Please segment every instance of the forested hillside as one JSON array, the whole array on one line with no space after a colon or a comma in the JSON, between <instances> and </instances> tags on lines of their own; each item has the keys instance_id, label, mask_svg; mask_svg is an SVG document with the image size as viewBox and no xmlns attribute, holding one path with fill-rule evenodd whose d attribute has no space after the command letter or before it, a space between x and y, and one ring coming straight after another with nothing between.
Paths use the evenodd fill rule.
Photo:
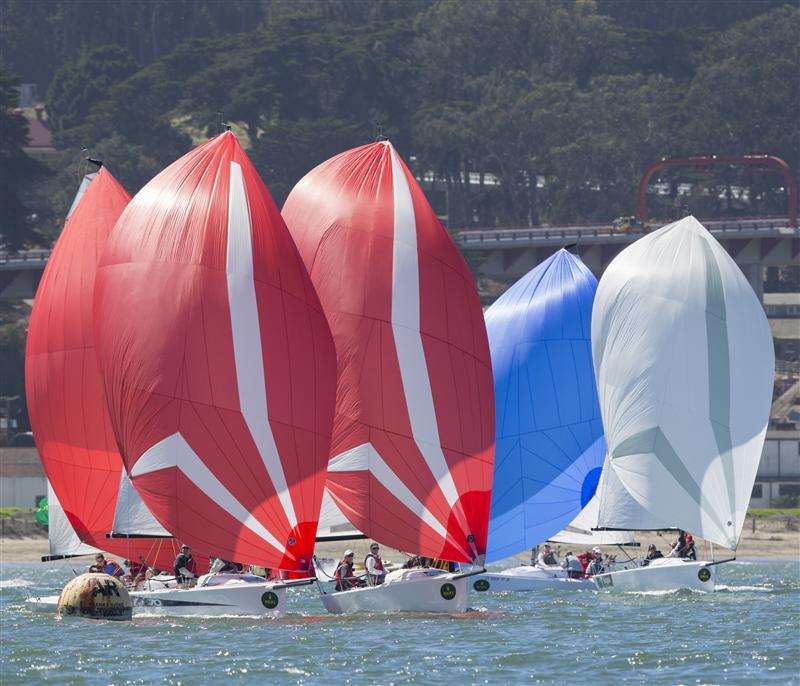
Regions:
<instances>
[{"instance_id":1,"label":"forested hillside","mask_svg":"<svg viewBox=\"0 0 800 686\"><path fill-rule=\"evenodd\" d=\"M418 174L429 174L428 190L450 227L602 221L633 212L636 184L646 164L664 155L766 151L784 157L797 171L800 131L797 117L800 9L774 0L522 0L459 2L452 0L326 0L238 0L222 3L215 0L1 0L1 56L6 82L14 75L40 87L59 153L50 163L53 175L20 192L29 214L17 243L43 243L56 234L77 182L82 147L103 159L131 193L197 142L221 130L220 121L230 122L249 150L279 205L302 174L337 151L370 141L380 132L388 134ZM752 187L750 208L725 207L719 198L695 198L702 211L780 213L784 204L779 178L729 171L725 181Z\"/></svg>"}]
</instances>

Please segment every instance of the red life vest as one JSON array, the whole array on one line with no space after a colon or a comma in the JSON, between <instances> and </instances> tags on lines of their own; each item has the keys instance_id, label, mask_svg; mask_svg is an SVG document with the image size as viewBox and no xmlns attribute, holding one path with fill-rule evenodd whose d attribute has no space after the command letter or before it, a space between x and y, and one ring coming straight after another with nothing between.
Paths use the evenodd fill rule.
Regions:
<instances>
[{"instance_id":1,"label":"red life vest","mask_svg":"<svg viewBox=\"0 0 800 686\"><path fill-rule=\"evenodd\" d=\"M365 561L364 563L366 568L368 569L367 564L367 560L372 557L375 561L375 570L385 571L382 560L379 556L371 553L370 553L365 557Z\"/></svg>"}]
</instances>

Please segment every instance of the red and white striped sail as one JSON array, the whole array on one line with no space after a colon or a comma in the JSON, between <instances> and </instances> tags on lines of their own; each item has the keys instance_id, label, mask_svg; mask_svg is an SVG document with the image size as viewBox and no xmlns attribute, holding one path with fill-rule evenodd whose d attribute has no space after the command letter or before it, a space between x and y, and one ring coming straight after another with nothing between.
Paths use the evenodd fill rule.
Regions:
<instances>
[{"instance_id":1,"label":"red and white striped sail","mask_svg":"<svg viewBox=\"0 0 800 686\"><path fill-rule=\"evenodd\" d=\"M112 528L123 467L108 415L92 330L92 297L99 255L112 228L131 197L106 169L102 170L85 178L63 230L52 252L37 291L29 326L26 349L26 392L30 420L39 453L49 481L68 520L80 540L89 545L128 558L142 556L152 565L171 566L175 553L172 540L110 540L105 537Z\"/></svg>"},{"instance_id":2,"label":"red and white striped sail","mask_svg":"<svg viewBox=\"0 0 800 686\"><path fill-rule=\"evenodd\" d=\"M95 327L112 422L133 484L159 522L185 543L226 559L295 571L309 569L325 479L335 395L335 356L330 331L306 271L273 200L233 133L227 132L192 151L161 172L136 195L118 221L101 260L95 296Z\"/></svg>"},{"instance_id":3,"label":"red and white striped sail","mask_svg":"<svg viewBox=\"0 0 800 686\"><path fill-rule=\"evenodd\" d=\"M486 333L479 298L468 267L400 157L388 142L379 142L342 153L312 170L293 189L282 211L317 290L335 339L338 361L337 404L327 486L336 503L356 528L386 544L406 551L456 561L480 560L485 551L493 463L494 417L492 374Z\"/></svg>"}]
</instances>

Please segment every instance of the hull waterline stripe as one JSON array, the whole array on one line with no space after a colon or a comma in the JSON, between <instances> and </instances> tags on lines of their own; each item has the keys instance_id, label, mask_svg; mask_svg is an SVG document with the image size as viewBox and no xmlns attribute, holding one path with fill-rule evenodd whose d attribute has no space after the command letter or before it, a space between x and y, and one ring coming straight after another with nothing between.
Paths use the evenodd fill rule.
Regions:
<instances>
[{"instance_id":1,"label":"hull waterline stripe","mask_svg":"<svg viewBox=\"0 0 800 686\"><path fill-rule=\"evenodd\" d=\"M152 446L137 461L130 473L133 478L164 469L177 468L199 489L230 515L271 546L282 553L286 550L277 540L227 489L206 466L180 433L175 433Z\"/></svg>"},{"instance_id":2,"label":"hull waterline stripe","mask_svg":"<svg viewBox=\"0 0 800 686\"><path fill-rule=\"evenodd\" d=\"M226 273L239 401L243 416L279 498L291 527L297 526L297 520L283 468L269 423L265 377L258 308L255 288L250 214L240 165L231 161L229 202Z\"/></svg>"}]
</instances>

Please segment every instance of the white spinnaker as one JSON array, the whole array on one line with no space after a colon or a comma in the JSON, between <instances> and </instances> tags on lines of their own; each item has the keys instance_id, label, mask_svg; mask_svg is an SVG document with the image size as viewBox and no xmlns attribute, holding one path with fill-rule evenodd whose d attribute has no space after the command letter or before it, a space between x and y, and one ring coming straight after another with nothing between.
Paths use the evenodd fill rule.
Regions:
<instances>
[{"instance_id":1,"label":"white spinnaker","mask_svg":"<svg viewBox=\"0 0 800 686\"><path fill-rule=\"evenodd\" d=\"M773 385L774 351L769 327L761 304L732 258L696 219L688 217L644 237L622 251L609 266L599 284L592 315L593 356L604 428L612 469L633 498L656 517L729 548L737 547L767 428Z\"/></svg>"},{"instance_id":2,"label":"white spinnaker","mask_svg":"<svg viewBox=\"0 0 800 686\"><path fill-rule=\"evenodd\" d=\"M48 481L47 489L48 499L48 532L49 556L60 556L90 555L101 551L82 542L69 521L52 487Z\"/></svg>"},{"instance_id":3,"label":"white spinnaker","mask_svg":"<svg viewBox=\"0 0 800 686\"><path fill-rule=\"evenodd\" d=\"M125 469L122 469L120 483L114 517L113 526L114 533L129 535L171 537L170 533L160 525L133 486Z\"/></svg>"}]
</instances>

